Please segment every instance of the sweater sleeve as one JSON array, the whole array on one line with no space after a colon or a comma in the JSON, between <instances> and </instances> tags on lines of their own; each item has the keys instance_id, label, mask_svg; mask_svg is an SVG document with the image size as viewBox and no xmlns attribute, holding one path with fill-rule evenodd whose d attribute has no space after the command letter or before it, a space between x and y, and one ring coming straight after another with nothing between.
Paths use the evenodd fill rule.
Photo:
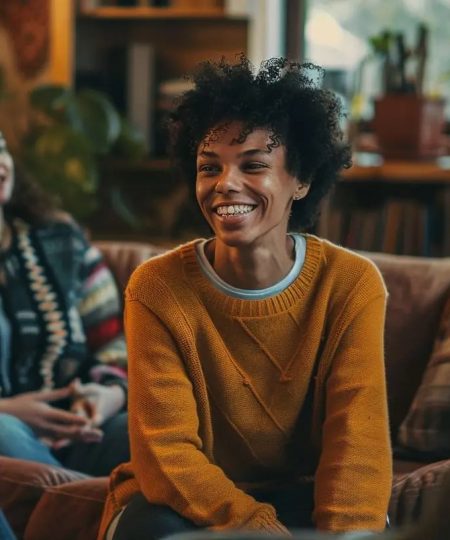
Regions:
<instances>
[{"instance_id":1,"label":"sweater sleeve","mask_svg":"<svg viewBox=\"0 0 450 540\"><path fill-rule=\"evenodd\" d=\"M318 529L332 531L370 530L377 531L384 530L392 480L392 463L388 421L384 357L384 326L386 302L386 293L382 292L359 309L342 333L337 345L326 385L325 419L322 434L322 451L316 475L315 492L316 506L314 516Z\"/></svg>"},{"instance_id":2,"label":"sweater sleeve","mask_svg":"<svg viewBox=\"0 0 450 540\"><path fill-rule=\"evenodd\" d=\"M143 493L150 502L168 506L199 526L215 530L234 529L257 530L282 534L289 534L286 528L277 520L274 508L268 504L260 503L237 487L220 468L209 461L202 449L196 403L192 385L174 339L168 330L150 309L137 300L132 299L127 295L125 305L125 326L129 356L129 427L132 468Z\"/></svg>"},{"instance_id":3,"label":"sweater sleeve","mask_svg":"<svg viewBox=\"0 0 450 540\"><path fill-rule=\"evenodd\" d=\"M126 348L122 325L122 309L121 302L115 281L111 272L104 262L99 250L87 242L80 232L80 240L83 246L79 275L80 283L80 294L78 307L91 357L88 378L102 384L119 384L127 393L127 383L126 379L127 359Z\"/></svg>"}]
</instances>

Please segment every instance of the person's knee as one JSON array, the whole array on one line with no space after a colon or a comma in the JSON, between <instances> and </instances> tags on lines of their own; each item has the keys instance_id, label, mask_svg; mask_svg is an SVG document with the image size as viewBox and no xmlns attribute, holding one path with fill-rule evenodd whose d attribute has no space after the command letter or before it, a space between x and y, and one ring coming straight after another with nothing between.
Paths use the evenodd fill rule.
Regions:
<instances>
[{"instance_id":1,"label":"person's knee","mask_svg":"<svg viewBox=\"0 0 450 540\"><path fill-rule=\"evenodd\" d=\"M4 413L0 413L0 455L6 455L12 457L16 454L15 449L19 450L25 441L34 435L30 427L18 418L12 415Z\"/></svg>"},{"instance_id":2,"label":"person's knee","mask_svg":"<svg viewBox=\"0 0 450 540\"><path fill-rule=\"evenodd\" d=\"M115 532L113 538L115 540L159 540L167 536L183 532L191 532L200 529L196 525L167 506L157 505L148 502L142 493L137 493L132 498L121 515Z\"/></svg>"},{"instance_id":3,"label":"person's knee","mask_svg":"<svg viewBox=\"0 0 450 540\"><path fill-rule=\"evenodd\" d=\"M54 458L51 453L49 448L41 442L31 427L16 417L8 414L0 413L0 455L20 459L35 461L52 465L60 465L59 461Z\"/></svg>"},{"instance_id":4,"label":"person's knee","mask_svg":"<svg viewBox=\"0 0 450 540\"><path fill-rule=\"evenodd\" d=\"M20 419L12 415L5 413L0 413L0 430L1 438L5 438L8 436L15 436L28 435L32 432L30 427Z\"/></svg>"}]
</instances>

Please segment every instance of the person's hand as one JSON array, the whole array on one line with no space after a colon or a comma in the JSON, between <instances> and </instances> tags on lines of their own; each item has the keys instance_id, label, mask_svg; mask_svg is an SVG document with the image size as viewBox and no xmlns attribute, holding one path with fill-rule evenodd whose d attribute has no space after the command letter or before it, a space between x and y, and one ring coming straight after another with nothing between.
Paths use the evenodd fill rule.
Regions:
<instances>
[{"instance_id":1,"label":"person's hand","mask_svg":"<svg viewBox=\"0 0 450 540\"><path fill-rule=\"evenodd\" d=\"M119 385L106 386L95 383L90 383L82 384L78 379L70 383L74 393L71 411L89 420L91 425L96 427L100 426L107 420L116 414L122 408L125 403L125 393Z\"/></svg>"},{"instance_id":2,"label":"person's hand","mask_svg":"<svg viewBox=\"0 0 450 540\"><path fill-rule=\"evenodd\" d=\"M75 441L93 442L101 440L103 434L100 430L92 427L88 419L73 412L67 411L54 407L49 403L62 399L70 398L75 391L70 385L64 388L43 391L27 392L8 398L3 398L0 402L0 412L9 414L18 418L31 427L37 436L41 437L47 444L55 448L63 446Z\"/></svg>"}]
</instances>

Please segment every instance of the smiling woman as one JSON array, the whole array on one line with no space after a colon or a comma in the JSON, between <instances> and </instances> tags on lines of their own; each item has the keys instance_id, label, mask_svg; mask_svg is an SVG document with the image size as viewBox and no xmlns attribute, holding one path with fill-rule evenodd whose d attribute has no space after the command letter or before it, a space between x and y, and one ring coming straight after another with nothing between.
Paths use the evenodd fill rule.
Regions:
<instances>
[{"instance_id":1,"label":"smiling woman","mask_svg":"<svg viewBox=\"0 0 450 540\"><path fill-rule=\"evenodd\" d=\"M51 199L29 178L16 169L0 132L0 455L69 467L96 475L108 474L117 464L129 458L126 413L122 410L126 401L126 350L119 317L120 302L113 278L96 249L89 245L82 232L69 216L57 211Z\"/></svg>"},{"instance_id":2,"label":"smiling woman","mask_svg":"<svg viewBox=\"0 0 450 540\"><path fill-rule=\"evenodd\" d=\"M195 240L142 265L133 275L127 288L125 321L129 356L131 461L114 471L99 538L136 540L162 537L172 533L203 528L213 530L236 529L289 535L289 529L306 526L328 531L383 530L391 485L391 468L383 355L383 337L386 291L378 269L367 259L300 230L313 222L320 202L335 181L341 168L349 165L349 148L341 141L339 100L312 81L321 68L275 59L265 62L257 74L244 57L238 64L204 63L194 77L195 87L183 96L171 119L173 160L194 188L200 209L213 232L212 238Z\"/></svg>"},{"instance_id":3,"label":"smiling woman","mask_svg":"<svg viewBox=\"0 0 450 540\"><path fill-rule=\"evenodd\" d=\"M268 129L255 128L242 143L238 142L244 126L241 122L235 121L222 126L214 141L202 141L197 158L197 174L196 193L198 202L204 216L215 233L214 241L206 245L206 252L210 259L214 259L216 273L231 285L246 289L261 289L269 286L283 278L288 272L292 264L293 239L286 235L293 200L306 195L310 185L303 185L285 168L285 147L280 145L270 149L271 133ZM242 264L238 264L236 256L250 254L256 253L255 272L242 272ZM229 260L232 253L235 257L233 261ZM230 250L231 246L241 249ZM249 258L245 264L251 264Z\"/></svg>"}]
</instances>

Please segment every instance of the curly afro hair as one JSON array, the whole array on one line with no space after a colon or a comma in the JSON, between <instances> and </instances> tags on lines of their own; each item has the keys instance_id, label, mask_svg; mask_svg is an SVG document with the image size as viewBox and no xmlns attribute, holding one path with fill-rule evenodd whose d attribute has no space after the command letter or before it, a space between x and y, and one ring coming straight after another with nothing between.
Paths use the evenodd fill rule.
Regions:
<instances>
[{"instance_id":1,"label":"curly afro hair","mask_svg":"<svg viewBox=\"0 0 450 540\"><path fill-rule=\"evenodd\" d=\"M217 63L208 61L201 64L193 77L194 87L183 94L169 120L170 146L171 157L181 173L192 187L195 186L197 149L202 141L213 140L215 131L228 122L239 121L244 126L237 142L242 143L255 128L265 128L272 132L269 148L282 143L286 149L286 169L301 182L310 185L309 195L293 204L290 225L295 229L308 228L313 224L318 212L319 203L336 181L341 169L351 166L351 154L349 146L344 144L340 121L343 115L340 101L333 92L319 88L323 73L322 68L310 63L298 64L279 57L262 62L259 72L255 73L252 65L246 57L241 54L239 63L230 64L223 59Z\"/></svg>"}]
</instances>

